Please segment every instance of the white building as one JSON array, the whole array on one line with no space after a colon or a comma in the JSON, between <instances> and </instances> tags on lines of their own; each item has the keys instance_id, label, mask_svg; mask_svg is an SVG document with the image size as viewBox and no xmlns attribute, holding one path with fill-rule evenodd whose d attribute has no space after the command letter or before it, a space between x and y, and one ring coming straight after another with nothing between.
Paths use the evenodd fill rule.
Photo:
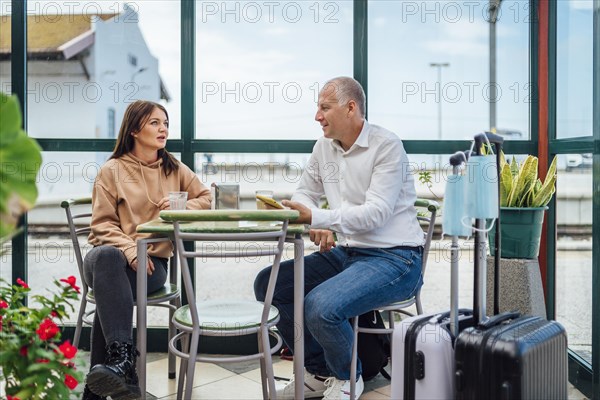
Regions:
<instances>
[{"instance_id":1,"label":"white building","mask_svg":"<svg viewBox=\"0 0 600 400\"><path fill-rule=\"evenodd\" d=\"M29 113L37 118L28 120L28 131L31 136L41 138L59 137L64 138L114 138L118 132L118 125L128 104L137 99L158 101L162 98L168 101L169 97L158 73L158 59L151 54L138 26L138 15L127 6L122 14L83 15L28 15L28 101ZM10 93L10 57L11 27L10 18L4 15L0 29L0 90Z\"/></svg>"},{"instance_id":2,"label":"white building","mask_svg":"<svg viewBox=\"0 0 600 400\"><path fill-rule=\"evenodd\" d=\"M133 9L126 6L122 14L84 15L80 14L58 15L28 15L28 114L36 117L28 119L27 131L30 136L37 138L115 138L118 134L120 123L127 105L138 98L157 102L170 99L158 72L158 59L151 54L138 25L138 15ZM89 194L98 165L104 162L106 155L61 152L57 153L45 153L38 185L40 191L39 202L54 202L65 197ZM0 31L0 91L11 93L11 25L10 16L1 16Z\"/></svg>"}]
</instances>

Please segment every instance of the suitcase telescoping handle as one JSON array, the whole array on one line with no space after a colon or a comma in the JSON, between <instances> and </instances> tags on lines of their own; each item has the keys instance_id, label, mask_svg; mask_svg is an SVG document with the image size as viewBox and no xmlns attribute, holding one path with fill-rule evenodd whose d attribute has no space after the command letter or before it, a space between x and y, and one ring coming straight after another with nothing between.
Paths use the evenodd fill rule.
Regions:
<instances>
[{"instance_id":1,"label":"suitcase telescoping handle","mask_svg":"<svg viewBox=\"0 0 600 400\"><path fill-rule=\"evenodd\" d=\"M475 258L477 267L474 272L475 284L474 306L475 320L480 323L483 322L485 314L486 282L486 275L483 270L486 257L485 251L481 251L481 242L486 240L484 232L476 231L475 238ZM499 315L499 309L500 276L499 272L501 247L500 223L500 201L498 201L498 217L495 223L495 240L494 247L495 251L494 264L494 288L493 305L494 315ZM500 197L500 164L504 137L490 132L486 132L475 135L475 154L481 154L482 146L486 143L494 144L495 148L497 172L498 194ZM485 227L485 220L476 220L476 226L479 230Z\"/></svg>"},{"instance_id":2,"label":"suitcase telescoping handle","mask_svg":"<svg viewBox=\"0 0 600 400\"><path fill-rule=\"evenodd\" d=\"M458 270L459 248L457 235L452 235L451 256L451 270L450 311L449 315L450 319L450 332L455 339L458 335L459 325L458 292L459 294ZM453 168L453 175L458 175L460 165L467 162L471 152L468 150L464 152L458 151L451 156L449 161ZM445 313L440 316L440 321L449 316Z\"/></svg>"}]
</instances>

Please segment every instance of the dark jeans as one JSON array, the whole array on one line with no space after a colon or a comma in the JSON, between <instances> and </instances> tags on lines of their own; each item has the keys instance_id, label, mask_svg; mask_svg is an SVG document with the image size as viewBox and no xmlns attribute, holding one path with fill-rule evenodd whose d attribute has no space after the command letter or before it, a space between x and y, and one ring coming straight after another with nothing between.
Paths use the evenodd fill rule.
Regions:
<instances>
[{"instance_id":1,"label":"dark jeans","mask_svg":"<svg viewBox=\"0 0 600 400\"><path fill-rule=\"evenodd\" d=\"M131 269L126 258L120 250L112 246L99 246L90 250L84 261L84 277L89 287L93 290L96 306L91 338L91 366L104 362L106 344L116 341L123 342L132 342L132 328L133 308L136 292L136 272ZM164 258L151 257L155 267L153 274L148 277L148 294L163 288L167 278L167 266L168 260Z\"/></svg>"},{"instance_id":2,"label":"dark jeans","mask_svg":"<svg viewBox=\"0 0 600 400\"><path fill-rule=\"evenodd\" d=\"M304 258L305 266L305 328L304 333L305 355L305 366L308 372L322 376L333 376L342 380L349 380L353 337L353 330L349 322L350 318L392 303L405 300L416 294L423 282L421 272L422 248L409 249L391 248L392 249L335 247L330 251L322 253L314 253ZM293 293L294 261L290 260L281 264L272 302L280 311L281 319L277 326L287 345L293 350L294 341L302 339L302 332L296 332L293 322ZM259 273L255 281L254 288L257 300L263 301L265 297L271 266ZM357 372L361 373L360 359Z\"/></svg>"}]
</instances>

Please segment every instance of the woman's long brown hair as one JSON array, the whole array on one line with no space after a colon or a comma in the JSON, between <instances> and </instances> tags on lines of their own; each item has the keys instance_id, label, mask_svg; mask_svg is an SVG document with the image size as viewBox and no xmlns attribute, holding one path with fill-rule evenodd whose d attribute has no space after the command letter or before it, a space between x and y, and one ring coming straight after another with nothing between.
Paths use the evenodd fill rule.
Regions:
<instances>
[{"instance_id":1,"label":"woman's long brown hair","mask_svg":"<svg viewBox=\"0 0 600 400\"><path fill-rule=\"evenodd\" d=\"M129 105L126 110L123 118L116 144L110 159L116 159L132 151L134 144L134 140L132 133L139 132L150 117L153 111L157 108L164 112L168 120L168 114L165 108L160 104L149 101L138 100ZM158 156L163 162L162 166L166 176L169 176L171 172L180 168L177 161L165 148L158 150Z\"/></svg>"}]
</instances>

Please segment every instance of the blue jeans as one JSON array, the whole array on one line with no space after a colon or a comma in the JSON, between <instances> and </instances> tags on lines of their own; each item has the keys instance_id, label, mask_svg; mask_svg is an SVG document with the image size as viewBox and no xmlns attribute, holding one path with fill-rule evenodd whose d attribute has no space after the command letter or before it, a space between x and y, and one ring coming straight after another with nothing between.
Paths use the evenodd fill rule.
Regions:
<instances>
[{"instance_id":1,"label":"blue jeans","mask_svg":"<svg viewBox=\"0 0 600 400\"><path fill-rule=\"evenodd\" d=\"M305 257L305 328L304 332L305 354L305 366L308 372L321 376L333 376L342 380L349 380L352 354L353 330L348 319L391 303L404 300L414 295L423 283L421 271L422 248L407 249L393 248L389 249L369 248L335 247L330 251L322 253L317 252ZM277 326L287 345L293 351L294 341L301 338L301 332L295 332L293 320L293 259L281 263L272 303L280 310L281 318ZM271 266L259 273L254 284L254 289L257 300L263 301L265 297ZM361 365L358 361L358 377L361 372Z\"/></svg>"}]
</instances>

